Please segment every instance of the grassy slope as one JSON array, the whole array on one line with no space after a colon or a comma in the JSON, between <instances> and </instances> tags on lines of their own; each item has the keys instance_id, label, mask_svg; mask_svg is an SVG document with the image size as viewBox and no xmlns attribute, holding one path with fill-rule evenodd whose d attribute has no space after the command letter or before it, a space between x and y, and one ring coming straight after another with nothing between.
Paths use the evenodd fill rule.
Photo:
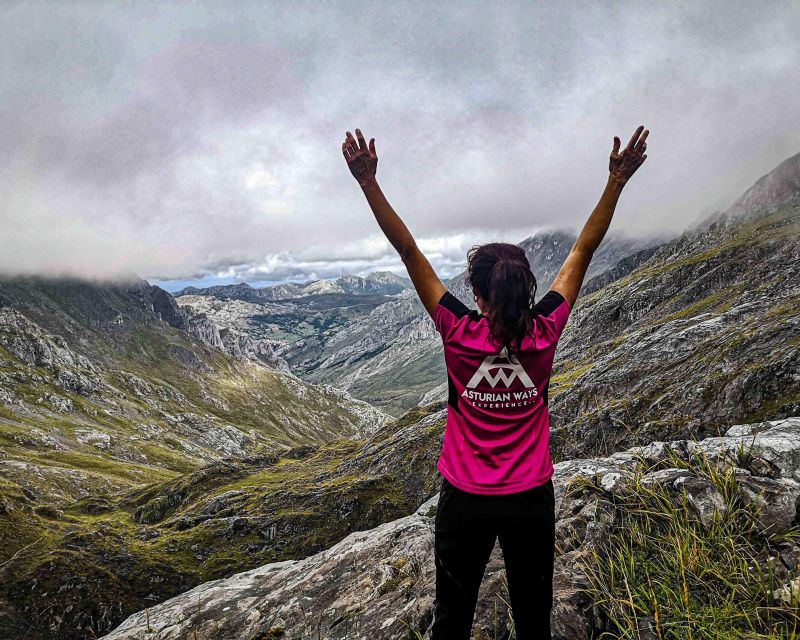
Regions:
<instances>
[{"instance_id":1,"label":"grassy slope","mask_svg":"<svg viewBox=\"0 0 800 640\"><path fill-rule=\"evenodd\" d=\"M30 280L0 283L0 304L5 306L4 324L0 325L0 552L5 618L0 615L0 637L11 637L34 620L36 629L27 637L84 637L84 628L102 629L155 596L159 599L235 567L318 549L308 536L280 537L279 544L265 546L257 520L244 518L245 527L230 533L228 521L205 522L195 528L174 523L146 525L137 512L155 511L147 492L169 485L191 484L193 500L174 515L184 521L196 503L213 497L213 489L261 472L283 484L291 473L279 455L300 446L318 447L332 440L362 435L383 422L385 415L332 389L316 387L297 379L232 358L159 319L141 288ZM292 514L292 496L288 494L283 514L267 510L258 518L273 518L277 527L313 530L300 514ZM295 474L299 488L305 485L318 470L316 465ZM205 564L197 560L211 546L218 550ZM274 486L265 477L256 475L255 485ZM364 498L367 521L377 513ZM322 529L319 515L313 523ZM81 380L75 388L68 381Z\"/></svg>"},{"instance_id":2,"label":"grassy slope","mask_svg":"<svg viewBox=\"0 0 800 640\"><path fill-rule=\"evenodd\" d=\"M87 356L95 371L58 364L29 364L0 345L0 386L13 394L13 403L0 403L0 455L5 461L2 471L7 483L18 482L40 496L74 499L86 492L125 487L174 476L238 449L252 453L279 450L305 443L322 443L334 437L360 434L378 414L366 405L350 401L335 390L314 387L295 378L236 360L159 320L129 292L76 283L71 285L34 281L30 283L1 283L0 295L39 324L6 335L8 343L57 347L59 336L63 336L67 350ZM98 390L71 390L58 381L63 372L86 375L100 381ZM85 437L89 431L109 436L108 444ZM25 465L35 465L40 471L28 474ZM63 402L71 405L69 409L58 408Z\"/></svg>"},{"instance_id":3,"label":"grassy slope","mask_svg":"<svg viewBox=\"0 0 800 640\"><path fill-rule=\"evenodd\" d=\"M120 495L107 494L87 497L59 510L34 506L26 497L5 488L6 512L0 519L0 546L4 551L0 564L5 605L11 617L0 623L0 636L11 638L83 638L90 628L97 632L107 630L129 614L206 581L279 560L303 557L329 547L352 531L369 528L407 514L436 491L435 464L443 431L442 404L417 409L363 441L347 439L289 450L284 456L272 455L218 463ZM29 629L26 621L36 621Z\"/></svg>"}]
</instances>

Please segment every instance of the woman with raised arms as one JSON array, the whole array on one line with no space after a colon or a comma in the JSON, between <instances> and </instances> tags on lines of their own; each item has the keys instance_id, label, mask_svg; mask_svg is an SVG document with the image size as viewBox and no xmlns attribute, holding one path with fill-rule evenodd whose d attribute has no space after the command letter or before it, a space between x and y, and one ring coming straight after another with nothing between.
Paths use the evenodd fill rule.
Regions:
<instances>
[{"instance_id":1,"label":"woman with raised arms","mask_svg":"<svg viewBox=\"0 0 800 640\"><path fill-rule=\"evenodd\" d=\"M498 539L503 552L517 640L541 640L551 637L550 623L555 535L555 503L549 439L548 386L556 347L578 295L593 254L603 240L624 186L644 161L648 131L640 125L622 151L619 137L614 137L605 189L549 289L536 303L536 280L524 251L514 244L493 243L472 247L467 256L469 284L478 310L471 310L447 290L378 185L376 174L378 160L374 138L367 143L359 128L347 133L341 149L352 175L356 178L383 232L402 259L420 299L442 338L448 383L448 410L443 444L437 467L442 477L435 523L435 551L436 587L432 640L466 640L470 637L479 588L490 553Z\"/></svg>"}]
</instances>

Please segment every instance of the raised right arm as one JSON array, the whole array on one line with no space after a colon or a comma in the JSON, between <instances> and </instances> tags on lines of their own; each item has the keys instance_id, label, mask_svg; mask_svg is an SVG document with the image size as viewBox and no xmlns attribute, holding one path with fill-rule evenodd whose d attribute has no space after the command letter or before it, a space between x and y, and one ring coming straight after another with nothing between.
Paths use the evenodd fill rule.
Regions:
<instances>
[{"instance_id":1,"label":"raised right arm","mask_svg":"<svg viewBox=\"0 0 800 640\"><path fill-rule=\"evenodd\" d=\"M602 241L608 229L621 193L627 181L645 160L646 141L649 131L640 126L634 133L625 149L620 153L620 139L615 136L614 143L609 162L609 176L604 191L563 264L550 289L559 292L573 307L594 253Z\"/></svg>"}]
</instances>

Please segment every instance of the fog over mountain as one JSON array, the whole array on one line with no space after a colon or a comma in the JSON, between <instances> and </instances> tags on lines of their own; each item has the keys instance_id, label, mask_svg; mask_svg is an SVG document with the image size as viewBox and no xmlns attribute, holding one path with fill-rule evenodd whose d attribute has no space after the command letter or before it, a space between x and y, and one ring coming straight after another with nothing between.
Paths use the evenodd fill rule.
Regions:
<instances>
[{"instance_id":1,"label":"fog over mountain","mask_svg":"<svg viewBox=\"0 0 800 640\"><path fill-rule=\"evenodd\" d=\"M104 279L134 272L153 281L205 278L250 281L305 280L402 268L348 172L339 150L344 131L358 127L377 139L380 183L443 276L459 273L469 245L497 238L514 242L538 229L579 227L602 189L613 134L626 139L640 122L651 128L649 158L623 197L612 228L637 236L680 231L698 216L729 206L740 190L800 148L796 116L800 109L800 13L793 1L767 3L704 2L664 6L647 3L579 6L504 4L502 10L454 2L391 5L374 3L189 5L70 3L65 5L6 3L0 9L3 72L0 76L0 272L4 274L65 274Z\"/></svg>"}]
</instances>

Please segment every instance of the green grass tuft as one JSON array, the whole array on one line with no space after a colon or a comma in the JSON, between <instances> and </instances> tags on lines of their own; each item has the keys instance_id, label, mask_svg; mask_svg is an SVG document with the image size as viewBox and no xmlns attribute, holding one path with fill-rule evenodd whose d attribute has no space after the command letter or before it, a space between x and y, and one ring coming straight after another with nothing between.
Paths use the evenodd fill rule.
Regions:
<instances>
[{"instance_id":1,"label":"green grass tuft","mask_svg":"<svg viewBox=\"0 0 800 640\"><path fill-rule=\"evenodd\" d=\"M668 466L690 468L695 474L712 482L724 498L726 505L706 527L688 505L685 490L678 495L665 485L642 483L642 476L652 469L640 463L630 481L612 494L599 487L593 479L578 477L569 490L588 488L603 493L614 506L615 519L611 535L604 544L594 550L590 561L585 563L590 586L585 592L599 610L606 627L598 638L680 640L752 640L758 638L799 638L800 610L769 596L784 587L758 559L781 539L800 536L798 529L768 537L758 529L758 506L742 497L731 460L714 464L699 450L682 463L672 455Z\"/></svg>"}]
</instances>

